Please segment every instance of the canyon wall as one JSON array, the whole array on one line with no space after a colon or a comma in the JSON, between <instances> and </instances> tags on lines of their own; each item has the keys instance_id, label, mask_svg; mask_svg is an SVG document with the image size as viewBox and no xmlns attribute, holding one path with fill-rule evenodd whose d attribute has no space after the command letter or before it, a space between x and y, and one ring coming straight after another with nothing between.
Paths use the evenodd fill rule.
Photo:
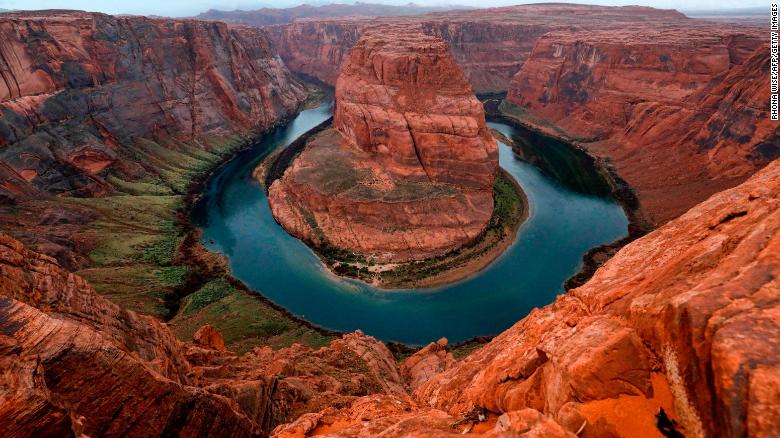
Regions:
<instances>
[{"instance_id":1,"label":"canyon wall","mask_svg":"<svg viewBox=\"0 0 780 438\"><path fill-rule=\"evenodd\" d=\"M383 261L408 261L443 254L475 239L487 225L493 210L492 186L498 166L497 146L486 128L483 110L444 42L408 27L387 26L366 32L352 50L336 83L336 107L332 130L319 135L311 141L282 177L269 188L269 198L274 216L291 233L320 247L331 245L341 249L359 252Z\"/></svg>"},{"instance_id":2,"label":"canyon wall","mask_svg":"<svg viewBox=\"0 0 780 438\"><path fill-rule=\"evenodd\" d=\"M768 86L767 46L761 33L750 27L720 25L686 18L678 12L636 7L609 7L551 4L450 12L403 19L314 21L263 28L291 69L333 85L343 61L361 34L374 26L393 25L420 26L426 34L444 39L477 93L508 92L504 111L524 123L587 146L590 152L605 159L636 191L648 221L656 225L675 217L713 193L736 185L778 155L778 127L768 120L766 98Z\"/></svg>"},{"instance_id":3,"label":"canyon wall","mask_svg":"<svg viewBox=\"0 0 780 438\"><path fill-rule=\"evenodd\" d=\"M148 162L148 157L161 148L179 151L211 150L231 136L253 134L270 127L294 112L306 95L303 88L290 74L259 30L188 20L159 20L140 17L122 18L82 12L32 12L4 14L0 21L0 190L6 198L21 194L95 195L111 193L117 186L112 181L136 182L161 173L159 163Z\"/></svg>"},{"instance_id":4,"label":"canyon wall","mask_svg":"<svg viewBox=\"0 0 780 438\"><path fill-rule=\"evenodd\" d=\"M717 194L680 217L625 247L585 284L530 315L463 360L455 361L442 340L397 363L384 345L359 333L350 334L317 351L298 345L277 351L259 347L240 357L223 349L219 333L207 327L198 332L194 344L175 340L166 325L121 309L96 294L84 280L60 268L53 259L25 249L19 242L0 234L0 362L4 363L0 391L0 426L6 436L86 434L90 436L125 434L170 434L184 436L310 436L320 434L345 437L383 434L392 435L453 436L466 429L485 436L660 436L656 415L664 409L661 424L669 434L673 429L687 436L772 436L779 426L776 406L780 405L780 328L778 311L780 235L780 161L775 161L738 187Z\"/></svg>"},{"instance_id":5,"label":"canyon wall","mask_svg":"<svg viewBox=\"0 0 780 438\"><path fill-rule=\"evenodd\" d=\"M769 120L766 98L768 94L768 49L758 32L749 28L724 28L701 22L692 22L683 27L672 24L651 28L639 28L620 32L548 33L537 42L528 60L512 81L504 108L510 115L550 133L571 138L595 154L607 158L625 180L636 189L643 207L655 223L664 223L714 193L739 183L780 154L780 125Z\"/></svg>"},{"instance_id":6,"label":"canyon wall","mask_svg":"<svg viewBox=\"0 0 780 438\"><path fill-rule=\"evenodd\" d=\"M202 20L214 20L256 26L262 26L274 24L279 24L316 19L329 19L341 17L371 17L419 15L431 12L451 10L453 6L422 6L411 3L407 5L388 5L384 4L356 2L355 4L334 3L330 4L315 5L301 4L297 6L285 8L263 8L255 10L235 10L231 11L211 9L204 13L198 14L195 18ZM470 9L465 6L461 9Z\"/></svg>"},{"instance_id":7,"label":"canyon wall","mask_svg":"<svg viewBox=\"0 0 780 438\"><path fill-rule=\"evenodd\" d=\"M335 85L343 59L349 54L352 47L356 44L367 24L360 21L344 20L334 21L306 21L276 26L269 26L262 28L285 64L292 71L319 80L331 86Z\"/></svg>"},{"instance_id":8,"label":"canyon wall","mask_svg":"<svg viewBox=\"0 0 780 438\"><path fill-rule=\"evenodd\" d=\"M505 92L512 78L528 57L537 39L546 33L555 30L580 31L590 29L618 29L642 23L686 21L683 15L675 11L636 7L610 7L563 4L527 5L429 14L419 17L366 19L338 19L296 22L285 25L264 27L283 60L292 71L313 77L334 86L342 62L363 31L377 25L409 25L414 28L421 27L426 34L438 37L445 41L470 82L476 93Z\"/></svg>"},{"instance_id":9,"label":"canyon wall","mask_svg":"<svg viewBox=\"0 0 780 438\"><path fill-rule=\"evenodd\" d=\"M261 347L241 356L225 351L221 335L208 325L195 334L195 343L183 343L176 339L167 326L150 317L124 310L95 293L87 281L62 269L53 258L25 249L20 242L0 233L0 365L0 430L4 436L118 436L267 436L273 426L330 403L348 403L356 397L377 392L403 395L403 387L390 352L378 340L358 334L347 335L318 351L299 345L277 351Z\"/></svg>"},{"instance_id":10,"label":"canyon wall","mask_svg":"<svg viewBox=\"0 0 780 438\"><path fill-rule=\"evenodd\" d=\"M443 342L432 344L399 364L417 406L401 410L402 402L376 401L376 396L355 400L349 407L324 410L275 429L278 436L312 436L321 432L343 437L416 433L426 436L453 436L465 430L490 436L629 437L691 436L771 437L780 426L780 304L780 161L776 160L743 184L715 195L678 218L624 247L584 285L558 297L553 304L537 309L483 347L456 363L444 351Z\"/></svg>"}]
</instances>

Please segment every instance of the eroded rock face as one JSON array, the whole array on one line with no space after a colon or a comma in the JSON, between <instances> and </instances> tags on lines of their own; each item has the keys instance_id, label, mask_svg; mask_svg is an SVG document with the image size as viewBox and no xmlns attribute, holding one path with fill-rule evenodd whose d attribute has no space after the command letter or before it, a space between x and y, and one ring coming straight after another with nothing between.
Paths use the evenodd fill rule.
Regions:
<instances>
[{"instance_id":1,"label":"eroded rock face","mask_svg":"<svg viewBox=\"0 0 780 438\"><path fill-rule=\"evenodd\" d=\"M196 331L193 336L193 340L195 343L204 347L220 351L225 351L226 349L224 339L219 331L210 325L205 325Z\"/></svg>"},{"instance_id":2,"label":"eroded rock face","mask_svg":"<svg viewBox=\"0 0 780 438\"><path fill-rule=\"evenodd\" d=\"M467 430L484 436L573 437L661 437L657 416L662 408L671 421L666 424L686 436L771 436L780 425L777 409L780 404L777 382L780 377L780 324L778 320L780 225L780 161L775 161L742 185L717 194L680 217L627 246L601 268L589 282L533 313L457 364L449 364L441 343L427 346L400 364L401 374L411 386L413 398L377 395L361 398L342 408L332 406L277 428L273 433L280 437L324 435L354 437L384 434L395 436L453 436ZM415 381L429 369L438 369L434 375Z\"/></svg>"},{"instance_id":3,"label":"eroded rock face","mask_svg":"<svg viewBox=\"0 0 780 438\"><path fill-rule=\"evenodd\" d=\"M609 28L618 30L641 23L653 22L664 23L688 20L677 11L653 9L644 7L613 7L567 4L543 4L456 11L404 18L338 19L305 20L284 25L264 27L286 65L293 71L311 76L331 85L335 84L340 67L364 31L378 25L405 25L422 28L424 33L444 39L476 93L505 92L512 78L524 63L538 38L548 32L556 30L578 31Z\"/></svg>"},{"instance_id":4,"label":"eroded rock face","mask_svg":"<svg viewBox=\"0 0 780 438\"><path fill-rule=\"evenodd\" d=\"M96 294L84 280L61 269L53 259L24 249L20 243L0 234L0 309L4 338L13 348L4 349L4 361L10 360L18 364L4 371L5 379L18 382L16 387L3 387L1 424L21 433L36 435L57 426L61 430L77 428L72 420L77 419L89 436L174 432L186 434L201 430L210 435L221 429L240 436L250 436L256 427L227 400L189 386L191 367L181 351L181 346L169 330L153 319L122 310Z\"/></svg>"},{"instance_id":5,"label":"eroded rock face","mask_svg":"<svg viewBox=\"0 0 780 438\"><path fill-rule=\"evenodd\" d=\"M198 331L198 344L186 344L177 340L167 327L154 319L123 310L97 294L83 279L62 269L52 258L26 249L18 241L0 233L0 387L0 423L5 436L66 436L83 433L89 436L140 435L207 436L266 436L275 425L330 405L347 405L360 396L380 392L396 397L408 397L389 349L375 339L358 333L347 335L319 351L297 345L277 351L260 347L240 357L219 347L220 334L208 325Z\"/></svg>"},{"instance_id":6,"label":"eroded rock face","mask_svg":"<svg viewBox=\"0 0 780 438\"><path fill-rule=\"evenodd\" d=\"M158 174L160 164L143 159L161 149L182 150L212 150L221 136L244 135L266 129L295 111L305 96L302 86L292 78L259 30L188 20L157 20L141 17L123 18L80 12L26 12L5 14L0 19L0 159L0 192L8 196L53 194L98 195L113 192L116 179L131 181Z\"/></svg>"},{"instance_id":7,"label":"eroded rock face","mask_svg":"<svg viewBox=\"0 0 780 438\"><path fill-rule=\"evenodd\" d=\"M634 437L659 435L655 417L662 408L685 436L772 436L778 428L780 365L780 318L777 298L780 292L780 161L775 161L742 185L716 195L668 224L623 248L589 282L536 311L458 363L453 363L442 341L422 349L399 366L383 343L359 333L350 334L317 351L298 345L276 351L261 347L243 355L176 341L166 327L150 318L123 311L98 295L82 279L61 269L52 258L24 249L20 243L0 234L0 376L0 423L12 435L85 433L91 436L122 434L173 434L207 436L246 436L270 433L280 437L316 436L453 436L467 430L486 436Z\"/></svg>"},{"instance_id":8,"label":"eroded rock face","mask_svg":"<svg viewBox=\"0 0 780 438\"><path fill-rule=\"evenodd\" d=\"M426 34L444 39L476 92L508 92L507 101L512 104L512 113L525 123L553 134L584 143L591 153L610 160L621 177L635 188L647 219L655 226L676 217L714 193L735 186L778 155L779 129L767 117L768 72L765 37L754 28L732 25L727 26L689 19L676 11L637 7L606 7L582 5L548 4L450 12L406 19L401 23L398 19L314 21L267 28L268 35L289 67L334 85L340 67L361 34L378 25L420 26Z\"/></svg>"},{"instance_id":9,"label":"eroded rock face","mask_svg":"<svg viewBox=\"0 0 780 438\"><path fill-rule=\"evenodd\" d=\"M637 190L640 201L655 223L662 223L680 214L712 194L741 182L762 166L780 155L780 127L770 121L765 101L768 90L768 59L764 55L768 49L758 33L749 28L727 28L690 20L682 25L671 24L655 28L639 27L632 30L577 33L548 33L537 42L528 60L512 81L507 98L508 112L551 133L568 136L583 143L591 152L610 159L621 176Z\"/></svg>"},{"instance_id":10,"label":"eroded rock face","mask_svg":"<svg viewBox=\"0 0 780 438\"><path fill-rule=\"evenodd\" d=\"M334 128L315 137L282 177L269 188L269 198L274 216L291 233L319 246L331 246L372 256L378 260L395 262L426 258L445 253L474 239L486 226L493 209L492 186L497 166L497 147L486 127L482 108L443 41L406 28L388 27L367 33L354 48L337 82Z\"/></svg>"},{"instance_id":11,"label":"eroded rock face","mask_svg":"<svg viewBox=\"0 0 780 438\"><path fill-rule=\"evenodd\" d=\"M619 432L619 436L644 436L641 427L651 428L659 408L672 412L687 436L762 436L768 430L778 427L778 418L766 419L767 406L780 404L780 394L767 395L777 378L780 343L778 261L780 247L780 161L776 161L742 185L716 195L668 224L623 248L586 283L545 308L537 310L456 366L434 377L415 392L419 400L454 414L479 406L498 413L531 407L547 413L563 423L580 415L589 421L582 436L604 436L592 433L595 427ZM611 415L616 405L632 413L629 421Z\"/></svg>"}]
</instances>

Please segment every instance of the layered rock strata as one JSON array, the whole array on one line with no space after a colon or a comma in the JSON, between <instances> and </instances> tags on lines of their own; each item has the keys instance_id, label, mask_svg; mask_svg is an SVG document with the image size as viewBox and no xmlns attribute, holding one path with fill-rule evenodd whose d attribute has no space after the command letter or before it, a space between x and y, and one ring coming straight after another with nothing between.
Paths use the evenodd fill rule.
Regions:
<instances>
[{"instance_id":1,"label":"layered rock strata","mask_svg":"<svg viewBox=\"0 0 780 438\"><path fill-rule=\"evenodd\" d=\"M466 358L456 362L440 340L398 364L384 345L357 332L346 336L317 351L298 345L277 351L259 347L241 357L223 350L219 334L208 326L197 334L197 345L176 341L167 327L152 319L122 310L96 294L84 280L60 268L52 258L24 249L19 242L0 234L0 379L0 424L6 436L87 434L101 435L262 436L295 437L320 435L350 437L382 435L448 437L467 431L485 436L622 437L661 436L659 425L669 434L689 436L773 436L780 425L777 414L780 403L780 318L777 298L780 294L780 161L775 161L743 184L719 194L619 251L589 282L533 313Z\"/></svg>"},{"instance_id":2,"label":"layered rock strata","mask_svg":"<svg viewBox=\"0 0 780 438\"><path fill-rule=\"evenodd\" d=\"M401 364L402 374L410 385L416 407L374 396L358 399L346 408L329 408L275 429L278 436L327 436L354 437L385 433L394 436L453 436L467 430L487 436L630 437L694 436L769 437L780 427L780 353L780 282L780 161L776 161L740 186L717 194L671 222L624 247L584 285L558 298L554 303L534 311L480 349L455 364L433 343Z\"/></svg>"},{"instance_id":3,"label":"layered rock strata","mask_svg":"<svg viewBox=\"0 0 780 438\"><path fill-rule=\"evenodd\" d=\"M617 32L548 33L537 42L528 60L511 82L504 110L524 122L556 135L563 135L581 143L592 153L607 158L625 180L636 189L643 207L655 223L664 223L714 193L737 184L780 155L780 126L770 120L766 103L769 80L767 47L756 32L750 30L726 29L694 23L685 27L666 25L659 28Z\"/></svg>"},{"instance_id":4,"label":"layered rock strata","mask_svg":"<svg viewBox=\"0 0 780 438\"><path fill-rule=\"evenodd\" d=\"M317 135L288 169L269 189L269 198L274 216L291 233L320 247L330 246L367 255L378 261L395 262L424 259L445 253L475 239L487 225L493 210L492 186L497 168L497 146L486 128L483 110L444 43L440 40L405 28L387 27L366 34L354 48L338 79L333 129Z\"/></svg>"},{"instance_id":5,"label":"layered rock strata","mask_svg":"<svg viewBox=\"0 0 780 438\"><path fill-rule=\"evenodd\" d=\"M401 397L406 393L389 349L374 339L360 334L350 334L317 351L298 345L278 351L260 347L240 357L225 350L221 335L208 325L196 333L196 344L183 343L176 339L167 326L150 317L124 310L97 294L83 279L62 269L53 258L25 249L20 242L0 233L0 364L0 430L4 436L115 436L266 436L276 424L328 405L346 405L359 396L379 392Z\"/></svg>"},{"instance_id":6,"label":"layered rock strata","mask_svg":"<svg viewBox=\"0 0 780 438\"><path fill-rule=\"evenodd\" d=\"M365 30L377 25L408 25L422 28L424 33L441 38L448 44L453 55L477 93L505 92L512 78L526 60L538 38L553 30L579 31L589 29L610 28L619 29L644 23L690 21L677 11L635 7L612 7L566 4L544 4L445 12L416 17L368 19L327 19L298 21L285 25L264 27L283 60L292 71L305 74L334 86L342 62Z\"/></svg>"},{"instance_id":7,"label":"layered rock strata","mask_svg":"<svg viewBox=\"0 0 780 438\"><path fill-rule=\"evenodd\" d=\"M100 14L54 11L9 13L0 18L0 191L3 196L52 194L89 196L111 193L123 181L133 182L161 173L160 164L146 159L164 147L180 152L208 151L228 135L247 135L270 127L296 110L305 96L304 89L290 74L259 30L188 20L161 20L138 17L121 18Z\"/></svg>"},{"instance_id":8,"label":"layered rock strata","mask_svg":"<svg viewBox=\"0 0 780 438\"><path fill-rule=\"evenodd\" d=\"M444 40L477 93L508 92L506 111L530 126L586 144L589 152L606 159L635 190L650 224L660 225L716 192L737 185L778 155L778 127L769 121L766 99L769 85L765 37L757 28L735 25L726 26L688 18L675 11L636 7L609 7L557 4L545 4L467 11L457 11L405 19L404 23ZM387 17L378 23L359 19L312 21L264 28L290 68L334 85L339 67L361 34L373 26L401 22Z\"/></svg>"},{"instance_id":9,"label":"layered rock strata","mask_svg":"<svg viewBox=\"0 0 780 438\"><path fill-rule=\"evenodd\" d=\"M190 20L168 20L61 11L7 12L0 17L0 227L40 251L53 256L70 269L87 267L96 242L94 221L111 221L91 203L72 202L64 197L86 198L113 195L183 195L192 175L197 175L248 139L289 117L296 111L307 95L303 86L290 74L259 30ZM143 234L146 230L136 227L134 221L121 222Z\"/></svg>"}]
</instances>

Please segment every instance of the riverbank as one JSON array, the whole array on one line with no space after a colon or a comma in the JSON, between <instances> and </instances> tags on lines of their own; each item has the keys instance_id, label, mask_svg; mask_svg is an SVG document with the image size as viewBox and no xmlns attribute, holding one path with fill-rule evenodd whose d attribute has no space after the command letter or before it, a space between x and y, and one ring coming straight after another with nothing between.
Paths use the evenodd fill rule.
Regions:
<instances>
[{"instance_id":1,"label":"riverbank","mask_svg":"<svg viewBox=\"0 0 780 438\"><path fill-rule=\"evenodd\" d=\"M245 142L207 170L193 177L189 184L181 206L176 213L176 227L183 236L176 250L175 263L187 266L188 272L186 280L171 293L166 296L166 306L169 310L167 321L176 335L185 340L189 340L197 329L206 324L212 325L221 332L231 350L242 353L255 347L267 345L275 349L299 343L315 348L324 346L345 333L318 326L294 314L263 296L261 291L253 290L231 274L227 261L223 255L209 251L203 246L201 229L192 222L192 213L210 179L226 165L257 144L276 129L281 129L297 116L298 112L281 121L272 129ZM307 101L300 110L311 108L328 96L316 94L317 102Z\"/></svg>"},{"instance_id":2,"label":"riverbank","mask_svg":"<svg viewBox=\"0 0 780 438\"><path fill-rule=\"evenodd\" d=\"M654 228L642 210L638 199L634 191L628 184L606 160L591 153L582 144L584 140L572 138L560 130L543 122L526 117L519 111L502 101L496 105L497 96L488 96L485 105L486 114L492 119L498 120L509 125L541 134L568 144L572 147L590 158L594 167L604 178L610 187L611 194L620 205L629 221L627 236L613 242L595 247L583 255L581 269L564 282L564 289L569 290L580 286L589 280L600 266L606 262L624 246L650 232ZM517 144L511 139L501 135L503 141L514 149L518 148Z\"/></svg>"},{"instance_id":3,"label":"riverbank","mask_svg":"<svg viewBox=\"0 0 780 438\"><path fill-rule=\"evenodd\" d=\"M401 265L389 271L382 272L379 286L392 289L413 288L433 288L461 281L479 273L502 255L517 239L519 229L528 217L529 211L528 199L522 188L513 177L501 168L494 184L494 211L488 226L473 242L440 257L423 261Z\"/></svg>"},{"instance_id":4,"label":"riverbank","mask_svg":"<svg viewBox=\"0 0 780 438\"><path fill-rule=\"evenodd\" d=\"M516 159L509 146L499 144L499 160L502 168L521 184L531 209L515 242L485 270L464 280L431 290L397 291L375 287L368 283L337 277L325 268L320 258L302 241L293 237L277 225L264 191L252 174L268 155L291 144L331 116L331 106L302 111L291 123L267 136L260 144L228 163L210 179L193 214L194 223L202 230L203 247L229 258L231 275L293 313L317 325L345 332L359 330L383 340L421 346L446 336L453 346L480 335L500 333L534 308L549 304L561 291L563 282L580 268L582 257L589 249L624 236L628 221L621 207L609 195L608 187L595 196L589 191L572 190L555 175L545 172L534 163ZM592 167L571 156L567 147L556 148L564 164L575 171L581 181L601 180ZM491 127L511 136L514 127L494 121ZM536 139L528 139L547 150L547 146ZM492 208L485 221L491 218ZM473 348L469 345L457 350Z\"/></svg>"}]
</instances>

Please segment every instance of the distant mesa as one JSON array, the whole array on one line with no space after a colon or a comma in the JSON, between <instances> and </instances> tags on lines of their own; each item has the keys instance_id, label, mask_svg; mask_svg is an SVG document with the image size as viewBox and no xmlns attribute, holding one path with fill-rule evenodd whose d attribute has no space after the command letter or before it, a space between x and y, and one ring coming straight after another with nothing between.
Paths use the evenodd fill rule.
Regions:
<instances>
[{"instance_id":1,"label":"distant mesa","mask_svg":"<svg viewBox=\"0 0 780 438\"><path fill-rule=\"evenodd\" d=\"M194 18L205 20L217 20L256 26L260 26L290 23L297 20L353 17L391 17L416 15L453 10L465 10L474 9L473 7L456 5L436 6L424 6L411 3L404 5L392 5L357 2L353 4L345 4L335 3L316 6L307 4L286 8L264 8L246 11L242 10L227 11L212 9L200 14Z\"/></svg>"}]
</instances>

